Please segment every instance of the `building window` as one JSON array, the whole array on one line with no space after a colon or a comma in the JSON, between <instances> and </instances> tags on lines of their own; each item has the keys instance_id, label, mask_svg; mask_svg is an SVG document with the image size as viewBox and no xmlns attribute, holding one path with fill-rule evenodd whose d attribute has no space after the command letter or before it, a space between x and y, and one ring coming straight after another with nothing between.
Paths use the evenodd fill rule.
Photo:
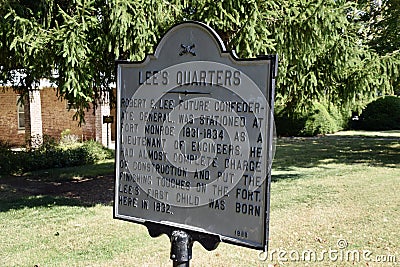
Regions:
<instances>
[{"instance_id":1,"label":"building window","mask_svg":"<svg viewBox=\"0 0 400 267\"><path fill-rule=\"evenodd\" d=\"M17 101L17 105L18 123L18 129L20 130L24 130L25 128L25 119L24 104L20 100L20 96L18 96Z\"/></svg>"}]
</instances>

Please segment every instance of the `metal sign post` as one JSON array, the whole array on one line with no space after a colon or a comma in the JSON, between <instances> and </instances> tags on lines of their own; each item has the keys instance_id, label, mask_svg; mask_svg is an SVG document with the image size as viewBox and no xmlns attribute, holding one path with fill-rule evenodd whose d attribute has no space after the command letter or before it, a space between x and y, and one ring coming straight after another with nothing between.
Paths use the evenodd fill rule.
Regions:
<instances>
[{"instance_id":1,"label":"metal sign post","mask_svg":"<svg viewBox=\"0 0 400 267\"><path fill-rule=\"evenodd\" d=\"M207 25L196 22L185 22L170 29L159 42L153 55L149 55L141 62L118 62L117 105L116 176L114 218L146 225L152 237L167 233L171 241L171 258L177 266L189 263L193 242L198 241L208 250L215 249L220 241L266 251L268 243L269 206L274 127L273 118L273 102L277 60L277 56L264 56L248 59L238 59L234 53L227 51L220 37Z\"/></svg>"},{"instance_id":2,"label":"metal sign post","mask_svg":"<svg viewBox=\"0 0 400 267\"><path fill-rule=\"evenodd\" d=\"M189 266L189 262L192 257L192 250L193 242L190 235L185 232L185 231L180 230L176 230L172 232L171 239L171 250L170 257L172 261L173 259L173 266L176 267L184 267Z\"/></svg>"},{"instance_id":3,"label":"metal sign post","mask_svg":"<svg viewBox=\"0 0 400 267\"><path fill-rule=\"evenodd\" d=\"M157 237L163 234L167 234L171 242L170 258L173 262L174 266L189 266L189 263L192 258L192 246L195 241L199 242L206 250L211 251L216 249L221 240L219 236L210 234L206 234L185 230L178 229L170 227L160 224L149 222L143 223L147 228L151 237Z\"/></svg>"}]
</instances>

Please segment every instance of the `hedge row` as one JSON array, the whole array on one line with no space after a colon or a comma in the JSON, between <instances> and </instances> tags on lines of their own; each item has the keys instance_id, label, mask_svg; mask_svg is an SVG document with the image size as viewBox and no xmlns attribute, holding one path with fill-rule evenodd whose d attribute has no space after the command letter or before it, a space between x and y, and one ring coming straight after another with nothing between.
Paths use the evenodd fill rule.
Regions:
<instances>
[{"instance_id":1,"label":"hedge row","mask_svg":"<svg viewBox=\"0 0 400 267\"><path fill-rule=\"evenodd\" d=\"M100 160L109 159L114 157L114 153L112 150L104 148L100 143L93 141L87 141L83 143L66 146L56 144L52 142L46 142L39 148L26 151L12 151L5 143L0 143L0 174L23 173L29 171L44 169L77 166L81 165L92 164Z\"/></svg>"},{"instance_id":2,"label":"hedge row","mask_svg":"<svg viewBox=\"0 0 400 267\"><path fill-rule=\"evenodd\" d=\"M378 98L367 105L362 112L358 120L351 120L350 116L351 112L347 110L340 110L335 106L322 103L314 103L313 108L302 113L292 114L289 116L285 110L277 108L275 114L275 120L278 136L312 136L333 133L346 128L352 128L358 130L374 130L378 131L385 130L400 130L400 97L394 96L386 96Z\"/></svg>"},{"instance_id":3,"label":"hedge row","mask_svg":"<svg viewBox=\"0 0 400 267\"><path fill-rule=\"evenodd\" d=\"M275 111L275 123L277 130L277 134L280 136L311 136L327 134L336 132L346 127L347 125L348 112L341 111L334 106L316 102L311 110L300 113L290 115L283 109Z\"/></svg>"},{"instance_id":4,"label":"hedge row","mask_svg":"<svg viewBox=\"0 0 400 267\"><path fill-rule=\"evenodd\" d=\"M364 130L400 130L400 97L392 96L385 96L377 99L368 104L360 116L359 121L354 124L354 128Z\"/></svg>"}]
</instances>

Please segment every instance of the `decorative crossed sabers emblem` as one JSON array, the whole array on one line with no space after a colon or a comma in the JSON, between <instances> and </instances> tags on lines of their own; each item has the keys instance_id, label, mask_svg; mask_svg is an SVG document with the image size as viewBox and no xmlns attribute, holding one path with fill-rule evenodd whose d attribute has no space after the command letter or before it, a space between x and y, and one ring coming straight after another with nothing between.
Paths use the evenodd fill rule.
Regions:
<instances>
[{"instance_id":1,"label":"decorative crossed sabers emblem","mask_svg":"<svg viewBox=\"0 0 400 267\"><path fill-rule=\"evenodd\" d=\"M194 50L195 46L195 44L189 45L180 44L183 49L180 53L179 55L181 56L185 54L189 54L188 53L194 56L196 56L196 54Z\"/></svg>"}]
</instances>

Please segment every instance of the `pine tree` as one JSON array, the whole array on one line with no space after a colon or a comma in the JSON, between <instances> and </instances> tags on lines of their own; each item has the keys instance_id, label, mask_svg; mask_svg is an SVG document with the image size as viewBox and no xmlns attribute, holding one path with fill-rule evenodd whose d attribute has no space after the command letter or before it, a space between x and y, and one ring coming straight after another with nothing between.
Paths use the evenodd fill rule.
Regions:
<instances>
[{"instance_id":1,"label":"pine tree","mask_svg":"<svg viewBox=\"0 0 400 267\"><path fill-rule=\"evenodd\" d=\"M142 60L146 54L154 53L153 49L163 34L175 24L187 20L197 20L208 24L217 31L231 50L235 50L240 57L254 57L261 54L279 54L279 73L277 85L277 103L291 115L311 108L314 102L324 100L339 106L356 106L366 99L374 97L378 93L391 93L396 85L399 64L398 47L399 39L397 19L399 14L398 0L385 0L378 21L370 11L370 1L316 0L278 0L274 1L256 0L244 1L236 0L222 1L200 0L150 0L44 0L30 1L0 0L0 82L13 82L13 70L23 71L26 75L20 84L14 81L14 87L21 92L32 90L39 79L44 78L51 79L57 88L59 96L68 100L77 110L76 118L82 120L86 109L102 97L104 92L111 92L111 86L115 81L115 59Z\"/></svg>"}]
</instances>

